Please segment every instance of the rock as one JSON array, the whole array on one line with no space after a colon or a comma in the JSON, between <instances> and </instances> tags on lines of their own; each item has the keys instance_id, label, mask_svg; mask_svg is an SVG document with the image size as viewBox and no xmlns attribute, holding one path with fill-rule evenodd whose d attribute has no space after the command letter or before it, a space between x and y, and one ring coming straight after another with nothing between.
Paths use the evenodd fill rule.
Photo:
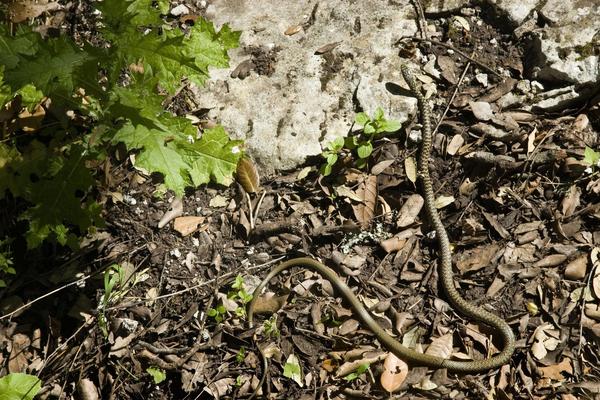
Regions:
<instances>
[{"instance_id":1,"label":"rock","mask_svg":"<svg viewBox=\"0 0 600 400\"><path fill-rule=\"evenodd\" d=\"M518 26L525 21L525 20L542 1L540 0L517 0L519 1L511 0L488 0L486 1L496 8L499 13L507 17L509 21L514 27Z\"/></svg>"},{"instance_id":2,"label":"rock","mask_svg":"<svg viewBox=\"0 0 600 400\"><path fill-rule=\"evenodd\" d=\"M277 170L293 168L304 161L307 156L320 154L323 146L337 137L347 135L354 120L355 112L353 98L355 92L361 107L368 113L373 113L377 106L383 107L386 118L406 121L408 110L416 112L416 104L414 99L394 91L403 82L399 68L397 40L416 35L413 7L408 3L391 7L386 0L350 3L342 0L319 2L316 8L306 2L288 2L284 8L279 0L265 0L258 2L235 0L216 0L208 5L206 15L218 27L228 22L232 29L242 31L239 48L229 52L231 59L229 69L211 70L211 77L204 88L197 88L195 97L199 108L209 109L208 117L222 124L233 137L244 139L248 151L267 175ZM256 66L243 81L229 76L241 62L250 59ZM274 55L270 60L271 75L262 73L256 55L273 49ZM333 42L340 42L335 48L323 54L315 54L316 50ZM302 23L304 28L293 35L285 35L286 29Z\"/></svg>"},{"instance_id":3,"label":"rock","mask_svg":"<svg viewBox=\"0 0 600 400\"><path fill-rule=\"evenodd\" d=\"M180 4L175 7L170 11L171 15L175 16L179 16L189 14L189 10L188 7L183 4Z\"/></svg>"},{"instance_id":4,"label":"rock","mask_svg":"<svg viewBox=\"0 0 600 400\"><path fill-rule=\"evenodd\" d=\"M600 3L596 0L548 0L540 10L540 16L552 22L536 34L537 38L533 44L532 50L538 53L540 60L537 64L542 68L537 75L539 79L555 81L565 81L578 84L592 84L597 83L600 77L600 57L596 51L600 45L600 40L597 34L600 29Z\"/></svg>"}]
</instances>

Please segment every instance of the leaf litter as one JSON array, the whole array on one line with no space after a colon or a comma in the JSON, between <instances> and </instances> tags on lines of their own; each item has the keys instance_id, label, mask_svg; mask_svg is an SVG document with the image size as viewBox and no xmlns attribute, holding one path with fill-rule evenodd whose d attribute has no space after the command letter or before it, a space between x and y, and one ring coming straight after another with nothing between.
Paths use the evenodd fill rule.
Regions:
<instances>
[{"instance_id":1,"label":"leaf litter","mask_svg":"<svg viewBox=\"0 0 600 400\"><path fill-rule=\"evenodd\" d=\"M320 179L313 165L264 182L265 197L253 227L246 221L243 193L237 186L226 189L210 185L181 197L181 209L157 230L155 226L171 205L157 194L151 179L115 163L110 191L136 197L137 205L109 200L109 236L99 250L103 262L131 263L133 270L147 270L147 276L107 310L110 334L105 338L90 318L95 312L93 304L104 295L101 282L68 289L59 301L41 304L40 310L50 316L51 336L44 328L42 336L56 353L43 353L32 329L42 326L26 312L0 325L7 372L38 371L49 392L54 385L69 387L81 375L85 392L115 393L118 398L149 397L157 389L147 367L164 369L168 379L159 385L165 398L206 393L213 398L249 397L262 378L261 356L271 359L268 381L258 392L286 398L309 392L325 398L321 389L382 397L398 389L437 398L452 394L464 398L522 398L525 392L533 398L580 398L600 392L596 343L600 340L599 179L583 159L599 146L585 113L555 120L525 111L505 110L496 102L512 90L515 82L500 83L480 75L460 90L440 128L449 141L436 141L432 170L440 212L452 242L457 285L469 301L487 307L508 320L519 341L516 356L496 373L477 374L474 380L444 379L444 374L404 364L376 343L371 333L358 325L351 309L337 298L327 280L298 270L269 284L258 341L245 325L244 305L248 294L280 254L297 253L318 258L333 266L358 293L387 331L410 347L431 354L458 359L481 359L493 351L495 338L486 327L454 316L438 286L434 262L439 258L415 188L418 178L414 150L405 136L375 143L369 172L348 172L332 179ZM441 52L420 79L442 99L449 99L465 61ZM259 191L258 170L255 165L238 168L240 183L249 194ZM470 35L496 36L487 24L474 25L457 18L455 25ZM151 143L139 132L142 140L131 147L148 146L158 152L168 151L168 140ZM73 314L81 318L64 319L55 306L78 302ZM201 141L186 147L188 154L207 163ZM186 229L167 223L184 214L194 219ZM187 159L171 165L150 165L138 157L136 165L152 170L176 167ZM3 304L10 310L27 299L19 297ZM225 156L227 170L237 168L230 151ZM209 178L199 173L190 178L203 183ZM208 133L208 139L220 140L219 132ZM387 150L399 153L394 159L384 156ZM215 204L216 195L232 201Z\"/></svg>"}]
</instances>

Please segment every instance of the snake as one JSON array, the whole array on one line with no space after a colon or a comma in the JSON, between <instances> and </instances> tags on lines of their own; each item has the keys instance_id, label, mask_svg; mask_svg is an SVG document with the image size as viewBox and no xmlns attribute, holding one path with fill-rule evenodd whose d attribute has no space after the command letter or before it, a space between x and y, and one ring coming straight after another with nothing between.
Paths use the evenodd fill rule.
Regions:
<instances>
[{"instance_id":1,"label":"snake","mask_svg":"<svg viewBox=\"0 0 600 400\"><path fill-rule=\"evenodd\" d=\"M515 350L515 337L508 323L497 315L464 299L454 285L450 242L445 228L436 208L433 186L429 172L430 156L432 145L432 112L409 67L402 64L401 72L411 91L417 100L417 106L421 121L422 136L418 164L418 170L426 212L437 238L439 255L439 274L441 285L451 305L465 317L481 322L493 328L493 332L501 337L502 347L500 352L488 358L473 360L456 360L418 352L405 346L385 331L374 319L347 284L339 277L335 271L316 260L306 257L290 259L273 268L254 290L252 299L248 305L247 316L250 327L253 326L254 307L259 294L275 276L293 267L301 267L315 271L331 282L337 292L352 308L356 316L374 335L382 345L399 358L408 363L461 373L481 372L497 368L509 362ZM263 374L262 385L266 374Z\"/></svg>"}]
</instances>

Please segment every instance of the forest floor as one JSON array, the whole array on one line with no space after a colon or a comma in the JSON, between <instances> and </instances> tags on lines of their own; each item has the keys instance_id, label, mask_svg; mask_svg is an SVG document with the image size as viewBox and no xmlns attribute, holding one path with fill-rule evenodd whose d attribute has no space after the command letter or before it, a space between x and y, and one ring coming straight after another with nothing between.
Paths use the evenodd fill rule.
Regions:
<instances>
[{"instance_id":1,"label":"forest floor","mask_svg":"<svg viewBox=\"0 0 600 400\"><path fill-rule=\"evenodd\" d=\"M41 398L173 399L247 398L264 375L261 350L270 356L270 366L259 396L282 399L396 398L509 399L592 399L600 395L600 268L600 171L585 164L585 148L598 146L598 110L586 106L544 114L521 110L503 111L497 102L517 84L489 75L489 87L482 86L463 57L447 55L445 47L418 45L419 50L443 60L434 109L436 121L443 115L434 143L431 170L442 219L451 239L456 286L464 297L507 320L517 339L517 349L507 366L471 375L413 366L397 382L398 390L390 396L380 380L388 354L325 280L315 273L298 268L270 282L271 299L260 304L267 311L254 329L248 326L245 310L249 295L274 264L296 256L313 257L334 268L376 316L379 323L402 342L429 353L465 360L487 358L501 347L493 331L454 312L438 283L438 246L424 213L414 166L419 151L409 132L419 129L416 118L397 133L376 141L368 167L356 170L352 153L343 153L330 176L324 178L318 171L324 160L317 156L296 170L261 178L259 192L248 196L237 182L228 187L207 186L185 194L176 220L158 229L158 223L173 204L171 194L156 195L156 181L133 168L130 158L111 160L104 194L106 226L79 255L64 260L60 280L55 272L22 283L20 298L32 301L64 282L65 277L85 279L0 322L0 362L10 370L33 370L44 382ZM493 68L507 68L517 79L524 72L522 44L484 24L453 45ZM409 59L415 48L407 45L403 55ZM107 267L116 264L114 275L104 273Z\"/></svg>"}]
</instances>

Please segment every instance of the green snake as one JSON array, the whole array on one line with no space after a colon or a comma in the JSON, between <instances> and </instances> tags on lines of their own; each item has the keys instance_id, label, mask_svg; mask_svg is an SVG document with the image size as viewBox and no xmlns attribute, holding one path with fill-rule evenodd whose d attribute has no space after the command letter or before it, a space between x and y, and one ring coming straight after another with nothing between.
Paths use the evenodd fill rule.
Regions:
<instances>
[{"instance_id":1,"label":"green snake","mask_svg":"<svg viewBox=\"0 0 600 400\"><path fill-rule=\"evenodd\" d=\"M376 337L387 349L406 362L436 368L444 368L456 372L478 372L496 368L508 363L515 349L515 340L513 332L507 323L497 315L470 303L462 297L454 286L450 244L446 231L435 206L433 188L429 172L429 161L432 144L431 111L414 78L408 67L402 65L402 75L417 99L422 126L422 139L418 167L426 211L437 236L441 259L439 273L442 285L451 304L466 317L482 322L494 328L502 338L503 348L499 353L487 359L468 361L458 361L418 352L403 345L389 334L377 323L352 291L332 269L311 258L297 258L286 261L271 270L255 290L248 308L248 321L252 327L255 301L272 278L284 271L293 267L303 267L316 271L331 282L343 299L350 304L359 320L371 330Z\"/></svg>"}]
</instances>

